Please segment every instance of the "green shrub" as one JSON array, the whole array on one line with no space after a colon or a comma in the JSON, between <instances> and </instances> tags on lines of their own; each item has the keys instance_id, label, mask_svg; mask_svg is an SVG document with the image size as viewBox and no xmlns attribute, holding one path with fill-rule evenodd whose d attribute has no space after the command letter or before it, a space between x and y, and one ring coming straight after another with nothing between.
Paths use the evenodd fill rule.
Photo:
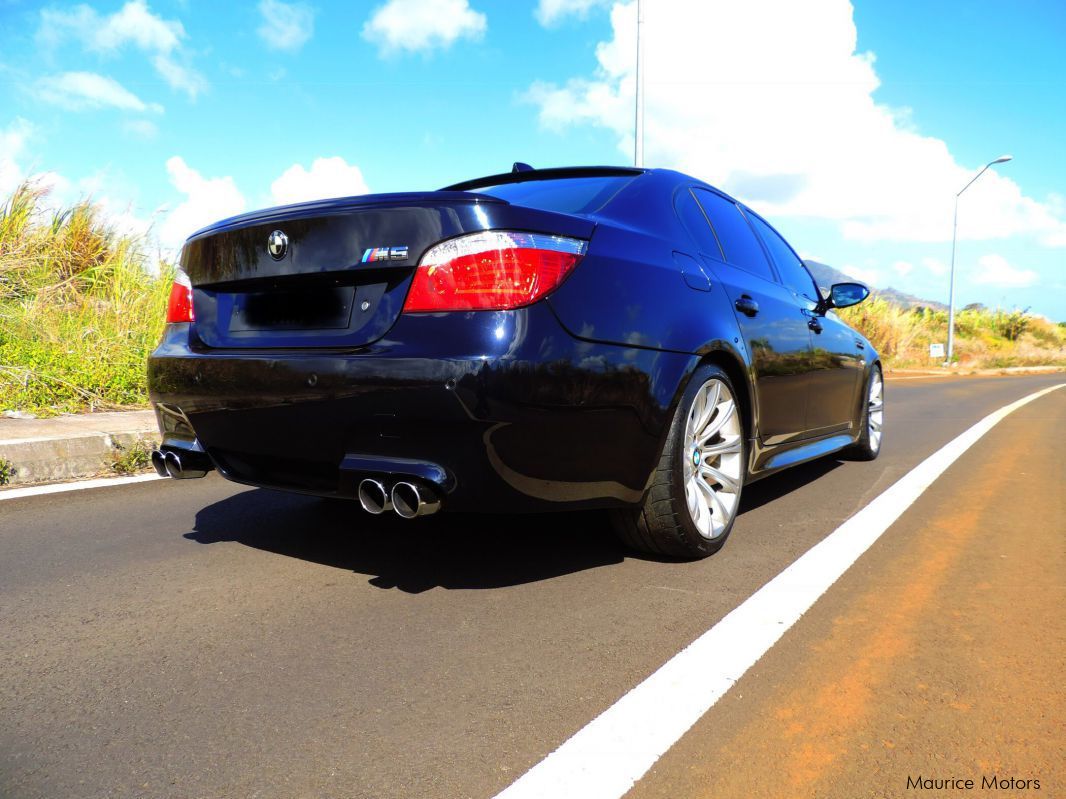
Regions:
<instances>
[{"instance_id":1,"label":"green shrub","mask_svg":"<svg viewBox=\"0 0 1066 799\"><path fill-rule=\"evenodd\" d=\"M172 266L151 262L138 238L120 234L103 221L97 208L86 201L51 213L44 210L45 191L28 183L17 189L0 210L0 410L17 409L42 414L139 406L147 402L145 360L161 336Z\"/></svg>"},{"instance_id":2,"label":"green shrub","mask_svg":"<svg viewBox=\"0 0 1066 799\"><path fill-rule=\"evenodd\" d=\"M0 457L0 486L7 485L15 475L16 471L15 465L10 461Z\"/></svg>"},{"instance_id":3,"label":"green shrub","mask_svg":"<svg viewBox=\"0 0 1066 799\"><path fill-rule=\"evenodd\" d=\"M151 453L155 446L151 441L144 439L139 439L127 446L116 443L113 447L110 466L111 470L119 474L131 474L147 470L151 465Z\"/></svg>"}]
</instances>

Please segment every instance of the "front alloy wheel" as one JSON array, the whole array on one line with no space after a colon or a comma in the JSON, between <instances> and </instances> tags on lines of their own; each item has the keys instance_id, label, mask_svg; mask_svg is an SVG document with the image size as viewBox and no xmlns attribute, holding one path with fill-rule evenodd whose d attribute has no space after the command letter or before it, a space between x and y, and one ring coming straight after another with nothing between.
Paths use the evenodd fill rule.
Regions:
<instances>
[{"instance_id":1,"label":"front alloy wheel","mask_svg":"<svg viewBox=\"0 0 1066 799\"><path fill-rule=\"evenodd\" d=\"M873 460L877 458L882 444L884 415L884 382L882 372L879 366L875 364L871 367L867 382L865 401L859 421L859 437L848 452L856 460Z\"/></svg>"}]
</instances>

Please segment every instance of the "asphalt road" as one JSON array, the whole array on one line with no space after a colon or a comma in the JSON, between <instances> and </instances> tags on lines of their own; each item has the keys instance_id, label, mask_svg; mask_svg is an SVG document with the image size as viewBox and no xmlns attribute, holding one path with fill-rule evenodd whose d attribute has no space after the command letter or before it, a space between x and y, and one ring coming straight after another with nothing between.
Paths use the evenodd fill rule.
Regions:
<instances>
[{"instance_id":1,"label":"asphalt road","mask_svg":"<svg viewBox=\"0 0 1066 799\"><path fill-rule=\"evenodd\" d=\"M232 485L214 476L200 481L165 481L5 501L0 512L0 797L489 797L504 788L932 452L992 410L1064 378L1049 376L889 381L884 451L872 464L825 459L748 487L733 536L720 554L699 563L677 564L637 558L620 550L600 514L515 517L441 516L414 523L366 517L355 507ZM636 796L906 796L905 775L942 767L1042 778L1042 796L1065 790L1063 567L1066 389L1019 409L964 455L737 685L634 788Z\"/></svg>"}]
</instances>

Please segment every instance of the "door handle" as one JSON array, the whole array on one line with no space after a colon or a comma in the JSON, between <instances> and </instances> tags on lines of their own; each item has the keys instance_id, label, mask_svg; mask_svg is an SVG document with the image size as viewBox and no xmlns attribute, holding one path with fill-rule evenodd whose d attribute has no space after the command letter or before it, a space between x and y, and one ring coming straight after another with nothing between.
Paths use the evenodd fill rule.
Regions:
<instances>
[{"instance_id":1,"label":"door handle","mask_svg":"<svg viewBox=\"0 0 1066 799\"><path fill-rule=\"evenodd\" d=\"M863 350L865 349L865 343L860 340L856 339L855 344L858 349Z\"/></svg>"},{"instance_id":2,"label":"door handle","mask_svg":"<svg viewBox=\"0 0 1066 799\"><path fill-rule=\"evenodd\" d=\"M823 325L819 319L815 317L813 317L808 320L808 326L810 330L816 333L821 333L823 329Z\"/></svg>"},{"instance_id":3,"label":"door handle","mask_svg":"<svg viewBox=\"0 0 1066 799\"><path fill-rule=\"evenodd\" d=\"M759 307L757 303L750 296L745 294L735 301L735 309L749 317L753 317L758 313Z\"/></svg>"}]
</instances>

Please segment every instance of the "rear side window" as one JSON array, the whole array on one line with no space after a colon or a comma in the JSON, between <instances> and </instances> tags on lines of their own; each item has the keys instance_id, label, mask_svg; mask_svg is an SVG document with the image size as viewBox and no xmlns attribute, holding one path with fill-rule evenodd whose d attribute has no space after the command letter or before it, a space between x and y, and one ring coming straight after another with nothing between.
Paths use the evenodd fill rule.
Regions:
<instances>
[{"instance_id":1,"label":"rear side window","mask_svg":"<svg viewBox=\"0 0 1066 799\"><path fill-rule=\"evenodd\" d=\"M750 225L735 203L715 193L701 189L696 189L695 193L699 202L713 226L727 262L753 273L767 280L775 280L772 270L763 250Z\"/></svg>"},{"instance_id":2,"label":"rear side window","mask_svg":"<svg viewBox=\"0 0 1066 799\"><path fill-rule=\"evenodd\" d=\"M678 215L684 226L697 244L701 252L717 258L723 257L719 244L703 212L689 190L685 189L677 193L676 208Z\"/></svg>"},{"instance_id":3,"label":"rear side window","mask_svg":"<svg viewBox=\"0 0 1066 799\"><path fill-rule=\"evenodd\" d=\"M783 238L758 216L751 214L747 215L758 231L771 254L783 282L796 293L814 301L818 300L820 296L813 279L799 258Z\"/></svg>"},{"instance_id":4,"label":"rear side window","mask_svg":"<svg viewBox=\"0 0 1066 799\"><path fill-rule=\"evenodd\" d=\"M475 188L470 191L494 196L514 204L549 211L579 214L593 213L599 210L636 176L597 176L540 180L533 180Z\"/></svg>"}]
</instances>

